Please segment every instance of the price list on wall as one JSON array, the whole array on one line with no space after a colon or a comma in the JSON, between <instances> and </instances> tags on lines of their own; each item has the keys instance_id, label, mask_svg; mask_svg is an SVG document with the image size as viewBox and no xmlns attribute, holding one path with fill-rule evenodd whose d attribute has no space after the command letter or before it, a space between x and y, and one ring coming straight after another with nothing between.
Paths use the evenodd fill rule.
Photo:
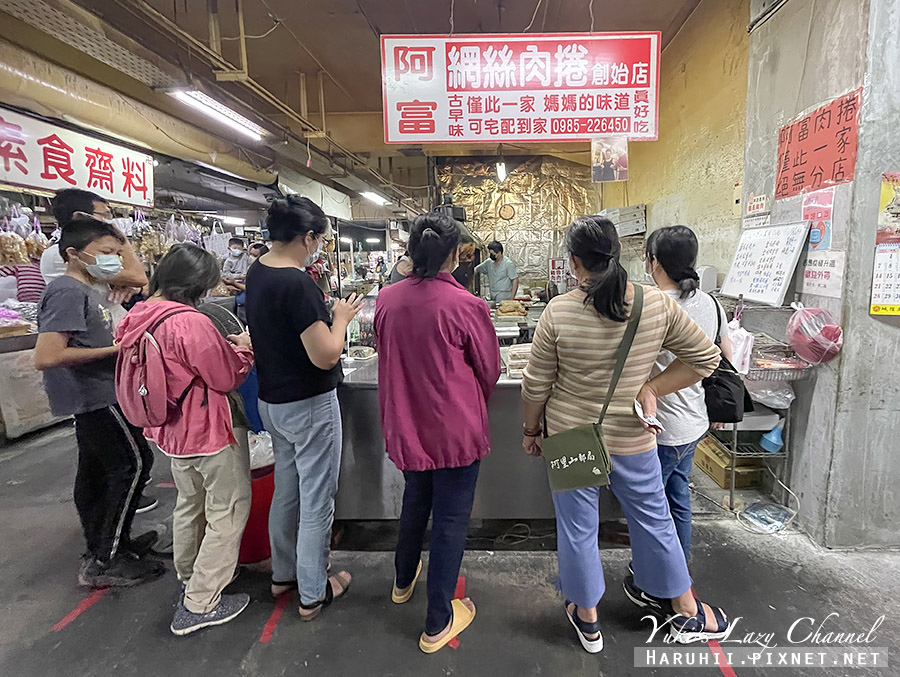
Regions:
<instances>
[{"instance_id":1,"label":"price list on wall","mask_svg":"<svg viewBox=\"0 0 900 677\"><path fill-rule=\"evenodd\" d=\"M874 264L870 313L874 315L900 315L900 173L884 173L882 177L882 182Z\"/></svg>"},{"instance_id":2,"label":"price list on wall","mask_svg":"<svg viewBox=\"0 0 900 677\"><path fill-rule=\"evenodd\" d=\"M804 221L791 224L749 229L743 231L731 266L722 289L722 294L735 298L742 295L747 300L777 306L782 305L807 237L810 223Z\"/></svg>"}]
</instances>

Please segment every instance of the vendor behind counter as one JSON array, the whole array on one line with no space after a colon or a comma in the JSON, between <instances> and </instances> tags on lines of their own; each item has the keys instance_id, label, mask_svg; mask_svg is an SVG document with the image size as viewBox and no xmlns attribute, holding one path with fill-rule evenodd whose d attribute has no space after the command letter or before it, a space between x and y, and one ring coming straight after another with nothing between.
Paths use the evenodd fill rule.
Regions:
<instances>
[{"instance_id":1,"label":"vendor behind counter","mask_svg":"<svg viewBox=\"0 0 900 677\"><path fill-rule=\"evenodd\" d=\"M490 259L478 265L475 269L475 273L487 276L490 289L490 299L495 302L514 299L518 291L519 279L515 264L504 255L504 248L502 244L495 240L488 245Z\"/></svg>"}]
</instances>

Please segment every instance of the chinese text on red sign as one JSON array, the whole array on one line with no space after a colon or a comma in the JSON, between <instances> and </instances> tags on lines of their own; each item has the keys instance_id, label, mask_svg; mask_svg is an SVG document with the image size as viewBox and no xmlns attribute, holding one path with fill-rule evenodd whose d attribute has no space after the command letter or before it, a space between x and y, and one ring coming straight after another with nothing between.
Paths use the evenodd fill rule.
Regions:
<instances>
[{"instance_id":1,"label":"chinese text on red sign","mask_svg":"<svg viewBox=\"0 0 900 677\"><path fill-rule=\"evenodd\" d=\"M656 140L660 33L629 33L419 36L382 36L382 71L386 143L577 141L599 136L626 136L633 140Z\"/></svg>"},{"instance_id":2,"label":"chinese text on red sign","mask_svg":"<svg viewBox=\"0 0 900 677\"><path fill-rule=\"evenodd\" d=\"M831 102L780 130L779 134L775 198L779 199L853 180L856 160L859 117L862 90L858 89Z\"/></svg>"},{"instance_id":3,"label":"chinese text on red sign","mask_svg":"<svg viewBox=\"0 0 900 677\"><path fill-rule=\"evenodd\" d=\"M0 182L27 187L51 190L74 187L90 190L112 201L143 206L153 206L153 159L150 155L128 149L4 109L0 109Z\"/></svg>"}]
</instances>

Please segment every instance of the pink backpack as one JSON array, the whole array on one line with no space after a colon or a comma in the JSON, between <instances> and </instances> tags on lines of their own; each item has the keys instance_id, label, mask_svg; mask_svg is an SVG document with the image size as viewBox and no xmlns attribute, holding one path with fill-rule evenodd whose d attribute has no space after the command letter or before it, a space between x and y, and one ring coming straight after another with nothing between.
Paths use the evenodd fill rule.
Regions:
<instances>
[{"instance_id":1,"label":"pink backpack","mask_svg":"<svg viewBox=\"0 0 900 677\"><path fill-rule=\"evenodd\" d=\"M117 358L116 379L116 392L118 403L129 422L136 427L144 428L162 426L168 420L170 407L167 395L167 384L164 357L153 333L165 320L180 313L197 311L190 309L179 309L162 316L148 328L134 344L121 347ZM193 384L192 382L174 405L179 406L185 398Z\"/></svg>"}]
</instances>

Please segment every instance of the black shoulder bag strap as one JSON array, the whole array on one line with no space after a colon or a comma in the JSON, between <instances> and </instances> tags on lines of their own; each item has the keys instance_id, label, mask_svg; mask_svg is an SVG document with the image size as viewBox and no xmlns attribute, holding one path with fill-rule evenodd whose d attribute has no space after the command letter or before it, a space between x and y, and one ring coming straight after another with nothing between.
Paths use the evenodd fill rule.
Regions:
<instances>
[{"instance_id":1,"label":"black shoulder bag strap","mask_svg":"<svg viewBox=\"0 0 900 677\"><path fill-rule=\"evenodd\" d=\"M163 315L154 322L146 331L146 333L152 334L164 321L175 315L188 312L199 312L194 309L188 308L174 310L173 311Z\"/></svg>"},{"instance_id":2,"label":"black shoulder bag strap","mask_svg":"<svg viewBox=\"0 0 900 677\"><path fill-rule=\"evenodd\" d=\"M714 304L717 323L716 333L714 339L715 346L720 346L721 344L722 323L721 319L724 312L715 296L709 295Z\"/></svg>"},{"instance_id":3,"label":"black shoulder bag strap","mask_svg":"<svg viewBox=\"0 0 900 677\"><path fill-rule=\"evenodd\" d=\"M597 424L602 424L624 367L635 337L642 313L643 305L643 288L635 283L633 304L630 318L623 338L616 355L616 362L602 411Z\"/></svg>"}]
</instances>

